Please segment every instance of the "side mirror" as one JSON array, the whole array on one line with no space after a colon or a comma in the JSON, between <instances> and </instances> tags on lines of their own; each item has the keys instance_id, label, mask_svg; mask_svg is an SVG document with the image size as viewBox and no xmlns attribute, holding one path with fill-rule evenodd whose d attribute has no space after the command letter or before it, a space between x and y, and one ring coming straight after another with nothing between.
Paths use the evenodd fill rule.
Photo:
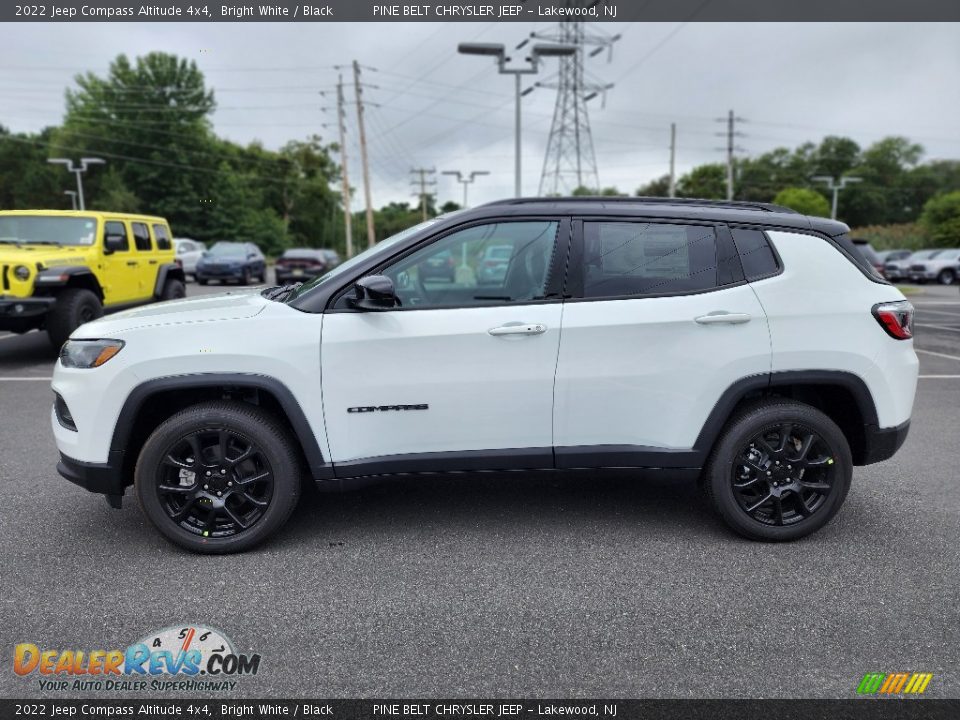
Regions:
<instances>
[{"instance_id":1,"label":"side mirror","mask_svg":"<svg viewBox=\"0 0 960 720\"><path fill-rule=\"evenodd\" d=\"M127 249L127 241L125 237L121 235L109 235L105 237L104 246L104 250L105 254L110 254L117 251L122 251Z\"/></svg>"},{"instance_id":2,"label":"side mirror","mask_svg":"<svg viewBox=\"0 0 960 720\"><path fill-rule=\"evenodd\" d=\"M388 310L401 305L401 301L397 295L393 282L389 277L381 275L374 275L361 278L355 283L354 288L355 297L348 299L348 305L353 308L369 311L379 311Z\"/></svg>"}]
</instances>

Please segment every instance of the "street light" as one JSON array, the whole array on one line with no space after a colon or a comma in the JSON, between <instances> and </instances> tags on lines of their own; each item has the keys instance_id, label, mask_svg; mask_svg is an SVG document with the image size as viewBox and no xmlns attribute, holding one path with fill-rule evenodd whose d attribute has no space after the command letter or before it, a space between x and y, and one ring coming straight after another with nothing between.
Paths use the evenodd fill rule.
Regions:
<instances>
[{"instance_id":1,"label":"street light","mask_svg":"<svg viewBox=\"0 0 960 720\"><path fill-rule=\"evenodd\" d=\"M468 207L468 186L479 176L485 176L491 173L488 171L473 171L466 177L459 171L442 171L442 174L456 177L457 181L463 185L463 208Z\"/></svg>"},{"instance_id":2,"label":"street light","mask_svg":"<svg viewBox=\"0 0 960 720\"><path fill-rule=\"evenodd\" d=\"M78 209L77 204L77 191L68 190L63 192L64 194L70 196L71 200L72 208L75 212Z\"/></svg>"},{"instance_id":3,"label":"street light","mask_svg":"<svg viewBox=\"0 0 960 720\"><path fill-rule=\"evenodd\" d=\"M862 178L849 176L841 177L837 183L834 177L830 176L815 176L811 179L816 182L823 182L827 184L827 189L832 191L831 219L835 220L837 216L838 200L839 191L843 189L849 184L858 183L862 182Z\"/></svg>"},{"instance_id":4,"label":"street light","mask_svg":"<svg viewBox=\"0 0 960 720\"><path fill-rule=\"evenodd\" d=\"M569 56L577 53L577 48L571 45L551 44L537 44L533 46L531 53L525 60L529 64L525 67L509 68L505 65L511 60L506 54L504 45L495 43L460 43L457 51L462 54L496 57L499 74L515 75L515 197L521 197L521 96L528 93L521 93L521 75L538 74L540 59L544 57L554 57Z\"/></svg>"},{"instance_id":5,"label":"street light","mask_svg":"<svg viewBox=\"0 0 960 720\"><path fill-rule=\"evenodd\" d=\"M87 158L81 158L79 166L74 166L71 159L61 158L49 158L47 163L63 165L67 168L68 172L72 172L76 175L77 185L77 194L79 201L79 208L81 211L85 210L84 196L82 182L82 175L91 165L100 164L105 164L106 161L100 158L85 157Z\"/></svg>"}]
</instances>

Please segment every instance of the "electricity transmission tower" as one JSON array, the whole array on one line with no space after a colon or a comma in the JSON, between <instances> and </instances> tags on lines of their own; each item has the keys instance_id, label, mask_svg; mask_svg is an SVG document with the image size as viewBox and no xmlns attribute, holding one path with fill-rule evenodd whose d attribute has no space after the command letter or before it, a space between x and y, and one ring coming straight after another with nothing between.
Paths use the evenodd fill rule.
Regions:
<instances>
[{"instance_id":1,"label":"electricity transmission tower","mask_svg":"<svg viewBox=\"0 0 960 720\"><path fill-rule=\"evenodd\" d=\"M585 53L593 57L605 51L612 55L612 44L620 39L620 35L608 35L580 21L562 21L552 30L532 33L531 37L576 47L576 53L560 59L560 71L551 79L535 83L535 87L555 88L558 92L539 188L539 194L566 194L578 187L586 187L599 192L600 183L588 113L587 102L599 95L604 96L613 85L592 78L584 66ZM585 0L566 0L565 6L576 7L590 5ZM526 44L526 39L517 49Z\"/></svg>"}]
</instances>

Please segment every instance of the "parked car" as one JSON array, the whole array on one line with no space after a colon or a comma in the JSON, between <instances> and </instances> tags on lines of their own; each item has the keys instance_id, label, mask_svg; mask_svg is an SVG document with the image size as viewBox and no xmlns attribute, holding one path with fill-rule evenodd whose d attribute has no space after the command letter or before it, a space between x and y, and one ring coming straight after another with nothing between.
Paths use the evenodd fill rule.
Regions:
<instances>
[{"instance_id":1,"label":"parked car","mask_svg":"<svg viewBox=\"0 0 960 720\"><path fill-rule=\"evenodd\" d=\"M884 263L868 240L859 238L853 238L852 241L855 247L859 250L878 276L883 277Z\"/></svg>"},{"instance_id":2,"label":"parked car","mask_svg":"<svg viewBox=\"0 0 960 720\"><path fill-rule=\"evenodd\" d=\"M506 275L514 249L514 245L492 245L485 249L478 268L478 281L484 285L492 285L501 283Z\"/></svg>"},{"instance_id":3,"label":"parked car","mask_svg":"<svg viewBox=\"0 0 960 720\"><path fill-rule=\"evenodd\" d=\"M266 259L259 249L254 243L220 241L216 243L202 255L196 266L196 280L201 285L207 285L210 280L218 280L224 284L230 281L235 281L243 285L249 285L256 278L261 283L266 281Z\"/></svg>"},{"instance_id":4,"label":"parked car","mask_svg":"<svg viewBox=\"0 0 960 720\"><path fill-rule=\"evenodd\" d=\"M328 269L327 256L323 250L304 248L293 248L285 251L277 260L274 270L277 283L282 284L293 282L310 280L322 274Z\"/></svg>"},{"instance_id":5,"label":"parked car","mask_svg":"<svg viewBox=\"0 0 960 720\"><path fill-rule=\"evenodd\" d=\"M111 311L157 301L185 297L184 273L175 261L168 222L162 217L116 213L40 210L18 211L0 211L0 330L22 333L35 329L45 330L52 345L58 349L78 326Z\"/></svg>"},{"instance_id":6,"label":"parked car","mask_svg":"<svg viewBox=\"0 0 960 720\"><path fill-rule=\"evenodd\" d=\"M456 268L455 259L450 252L443 252L432 255L419 265L420 280L429 280L440 279L452 283L455 281Z\"/></svg>"},{"instance_id":7,"label":"parked car","mask_svg":"<svg viewBox=\"0 0 960 720\"><path fill-rule=\"evenodd\" d=\"M183 268L185 275L195 275L197 263L206 250L206 246L201 242L187 238L174 238L174 245L176 262Z\"/></svg>"},{"instance_id":8,"label":"parked car","mask_svg":"<svg viewBox=\"0 0 960 720\"><path fill-rule=\"evenodd\" d=\"M887 265L906 258L912 254L911 250L896 249L894 250L890 250L878 251L877 254L883 265L882 273L884 277L888 277L887 272Z\"/></svg>"},{"instance_id":9,"label":"parked car","mask_svg":"<svg viewBox=\"0 0 960 720\"><path fill-rule=\"evenodd\" d=\"M352 479L443 472L538 470L632 473L638 480L653 474L700 480L717 512L736 532L757 540L793 540L818 530L838 512L850 487L853 467L887 460L902 445L909 428L919 366L912 342L913 308L898 289L876 275L849 239L847 225L759 203L626 198L513 199L440 216L385 240L309 283L189 301L90 322L73 333L53 371L53 428L63 477L106 496L116 508L131 483L147 518L167 539L191 550L217 554L248 549L279 530L299 500L302 476L340 488ZM434 257L463 256L492 235L515 248L500 287L478 289L474 279L425 287L411 278Z\"/></svg>"},{"instance_id":10,"label":"parked car","mask_svg":"<svg viewBox=\"0 0 960 720\"><path fill-rule=\"evenodd\" d=\"M341 260L338 253L334 250L330 249L321 249L321 251L324 255L328 269L331 269L340 264Z\"/></svg>"},{"instance_id":11,"label":"parked car","mask_svg":"<svg viewBox=\"0 0 960 720\"><path fill-rule=\"evenodd\" d=\"M911 282L924 283L931 281L935 281L943 285L950 285L957 281L958 275L957 265L960 261L960 249L945 249L939 251L927 258L920 260L911 259L907 272L908 277Z\"/></svg>"},{"instance_id":12,"label":"parked car","mask_svg":"<svg viewBox=\"0 0 960 720\"><path fill-rule=\"evenodd\" d=\"M905 257L895 260L889 260L884 263L884 276L888 279L894 281L906 280L908 276L908 270L911 264L919 263L933 257L942 250L929 249L912 252Z\"/></svg>"}]
</instances>

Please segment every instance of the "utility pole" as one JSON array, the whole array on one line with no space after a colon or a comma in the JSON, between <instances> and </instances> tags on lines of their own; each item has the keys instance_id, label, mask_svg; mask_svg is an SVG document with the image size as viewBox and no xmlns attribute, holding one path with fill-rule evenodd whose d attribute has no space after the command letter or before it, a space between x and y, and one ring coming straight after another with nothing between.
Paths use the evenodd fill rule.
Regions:
<instances>
[{"instance_id":1,"label":"utility pole","mask_svg":"<svg viewBox=\"0 0 960 720\"><path fill-rule=\"evenodd\" d=\"M75 174L77 183L77 189L76 194L79 201L79 208L81 211L85 210L85 205L82 180L82 175L88 170L91 165L100 164L104 164L107 162L100 158L86 157L80 159L80 165L74 166L72 160L64 158L50 158L46 161L51 164L55 164L64 165L68 171Z\"/></svg>"},{"instance_id":2,"label":"utility pole","mask_svg":"<svg viewBox=\"0 0 960 720\"><path fill-rule=\"evenodd\" d=\"M814 176L812 180L818 182L823 182L827 185L827 189L832 191L831 218L835 220L837 217L839 191L845 188L847 185L862 182L862 178L850 176L841 177L838 182L833 176Z\"/></svg>"},{"instance_id":3,"label":"utility pole","mask_svg":"<svg viewBox=\"0 0 960 720\"><path fill-rule=\"evenodd\" d=\"M361 98L360 67L359 63L354 59L353 66L354 82L362 166L365 198L368 247L372 247L375 243L375 235L370 183L364 119L364 104Z\"/></svg>"},{"instance_id":4,"label":"utility pole","mask_svg":"<svg viewBox=\"0 0 960 720\"><path fill-rule=\"evenodd\" d=\"M675 198L676 194L675 157L676 153L676 124L671 122L670 158L669 185L668 197Z\"/></svg>"},{"instance_id":5,"label":"utility pole","mask_svg":"<svg viewBox=\"0 0 960 720\"><path fill-rule=\"evenodd\" d=\"M427 185L436 185L436 181L427 181L427 176L437 173L435 169L421 168L413 168L410 173L419 175L419 180L412 181L414 185L419 185L420 189L419 196L421 201L422 215L423 222L428 219L427 212Z\"/></svg>"},{"instance_id":6,"label":"utility pole","mask_svg":"<svg viewBox=\"0 0 960 720\"><path fill-rule=\"evenodd\" d=\"M342 169L342 200L344 208L346 251L347 258L353 257L352 225L350 191L348 176L348 168L346 142L344 99L342 74L338 77L337 94L337 109L340 143L340 149Z\"/></svg>"},{"instance_id":7,"label":"utility pole","mask_svg":"<svg viewBox=\"0 0 960 720\"><path fill-rule=\"evenodd\" d=\"M735 116L734 110L729 110L727 118L719 118L716 122L725 122L727 126L725 133L716 133L719 135L726 136L727 141L725 151L727 156L726 181L726 200L733 200L734 196L734 169L735 157L734 153L743 149L735 146L735 138L743 136L743 134L737 131L735 124L738 122L745 122L745 119Z\"/></svg>"},{"instance_id":8,"label":"utility pole","mask_svg":"<svg viewBox=\"0 0 960 720\"><path fill-rule=\"evenodd\" d=\"M475 181L476 177L481 176L490 175L489 171L471 171L465 178L464 174L459 171L443 171L442 174L446 175L455 176L457 181L463 185L463 208L468 208L468 186Z\"/></svg>"}]
</instances>

